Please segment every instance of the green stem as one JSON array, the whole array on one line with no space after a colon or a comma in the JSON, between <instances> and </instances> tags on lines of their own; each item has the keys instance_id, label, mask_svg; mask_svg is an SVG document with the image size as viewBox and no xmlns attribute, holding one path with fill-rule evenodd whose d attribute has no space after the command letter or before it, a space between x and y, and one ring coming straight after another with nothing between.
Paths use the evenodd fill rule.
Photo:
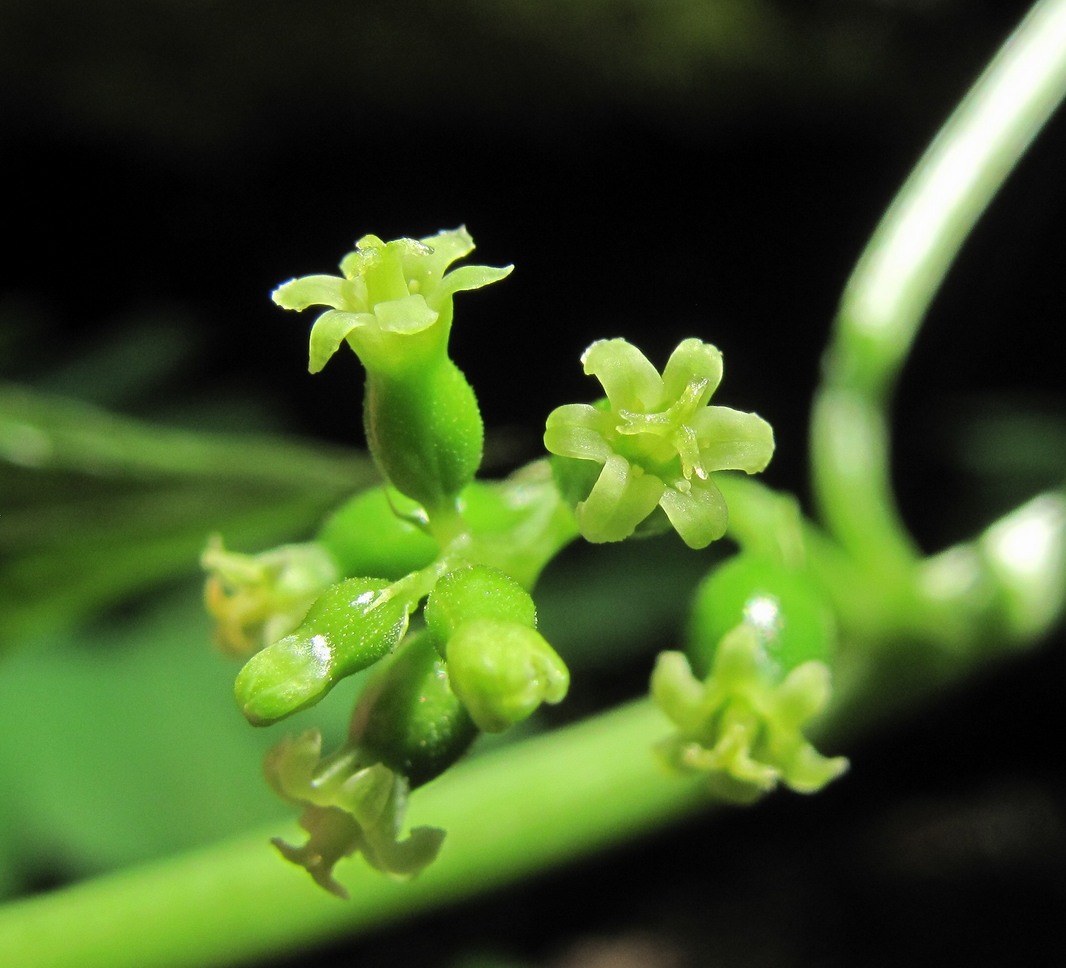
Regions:
<instances>
[{"instance_id":1,"label":"green stem","mask_svg":"<svg viewBox=\"0 0 1066 968\"><path fill-rule=\"evenodd\" d=\"M98 965L120 968L223 965L302 948L309 943L379 925L418 909L429 909L571 859L645 828L657 826L707 803L697 781L666 776L649 751L649 742L670 730L665 717L644 700L561 731L479 757L450 771L443 782L429 784L412 797L409 819L413 826L426 823L446 827L448 834L439 860L413 882L395 882L382 877L359 859L341 865L338 874L353 900L342 904L313 884L304 872L285 863L269 848L268 837L289 831L265 830L210 848L9 905L0 911L0 948L7 963L25 968Z\"/></svg>"},{"instance_id":2,"label":"green stem","mask_svg":"<svg viewBox=\"0 0 1066 968\"><path fill-rule=\"evenodd\" d=\"M1066 0L1040 0L1005 44L942 129L887 211L849 280L837 315L834 338L825 362L825 378L813 405L811 450L815 489L823 518L846 549L882 581L902 587L912 580L917 553L896 509L891 486L887 401L925 314L969 232L1066 92Z\"/></svg>"}]
</instances>

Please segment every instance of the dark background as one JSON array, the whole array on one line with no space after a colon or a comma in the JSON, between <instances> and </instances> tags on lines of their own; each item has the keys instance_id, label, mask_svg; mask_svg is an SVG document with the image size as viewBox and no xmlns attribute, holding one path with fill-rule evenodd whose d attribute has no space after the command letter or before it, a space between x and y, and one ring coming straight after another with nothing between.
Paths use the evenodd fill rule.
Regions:
<instances>
[{"instance_id":1,"label":"dark background","mask_svg":"<svg viewBox=\"0 0 1066 968\"><path fill-rule=\"evenodd\" d=\"M553 406L590 397L577 357L593 338L627 336L660 365L677 340L695 334L718 344L727 360L722 402L761 413L773 422L780 446L766 481L806 497L806 414L835 303L852 264L894 190L1023 9L1021 3L843 0L737 3L600 0L596 2L100 2L90 5L9 0L0 9L0 154L8 250L0 276L1 376L78 395L62 368L107 341L140 341L163 362L104 401L131 413L187 425L275 429L342 444L359 440L359 373L355 360L340 359L312 380L305 371L307 321L272 307L269 290L292 275L330 271L361 234L422 236L465 222L478 243L477 262L518 267L506 283L460 297L453 352L478 391L499 468L537 455L543 418ZM848 751L854 766L848 778L813 800L782 795L751 811L691 825L417 923L321 952L323 964L895 965L915 960L1052 965L1066 940L1066 802L1057 729L1064 669L1060 641ZM1054 332L1063 317L1066 118L1054 120L973 236L935 307L898 390L897 474L901 506L921 545L935 551L1039 488L1063 480L1062 436L1019 456L1009 437L982 436L980 418L992 410L1062 420L1062 379Z\"/></svg>"}]
</instances>

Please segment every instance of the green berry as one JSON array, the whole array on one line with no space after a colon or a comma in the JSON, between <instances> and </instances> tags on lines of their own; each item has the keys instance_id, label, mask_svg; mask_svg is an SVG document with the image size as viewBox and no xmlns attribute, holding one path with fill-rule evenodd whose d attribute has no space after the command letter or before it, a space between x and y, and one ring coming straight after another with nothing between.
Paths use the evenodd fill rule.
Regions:
<instances>
[{"instance_id":1,"label":"green berry","mask_svg":"<svg viewBox=\"0 0 1066 968\"><path fill-rule=\"evenodd\" d=\"M374 575L393 580L398 580L429 565L438 554L438 544L415 521L421 510L416 503L394 490L379 486L359 493L340 507L325 521L315 539L330 552L345 576Z\"/></svg>"},{"instance_id":2,"label":"green berry","mask_svg":"<svg viewBox=\"0 0 1066 968\"><path fill-rule=\"evenodd\" d=\"M726 634L739 625L748 626L756 631L762 651L763 667L775 682L809 659L825 661L831 657L835 639L835 627L832 615L818 586L804 573L769 560L741 553L713 570L698 588L688 630L688 650L695 674L701 678L711 669L718 644Z\"/></svg>"}]
</instances>

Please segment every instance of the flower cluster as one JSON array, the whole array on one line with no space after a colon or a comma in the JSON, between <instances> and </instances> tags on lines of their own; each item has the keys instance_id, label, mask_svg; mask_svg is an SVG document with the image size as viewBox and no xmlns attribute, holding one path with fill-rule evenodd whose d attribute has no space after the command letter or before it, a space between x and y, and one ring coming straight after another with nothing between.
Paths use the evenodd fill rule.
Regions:
<instances>
[{"instance_id":1,"label":"flower cluster","mask_svg":"<svg viewBox=\"0 0 1066 968\"><path fill-rule=\"evenodd\" d=\"M762 471L771 458L774 447L772 427L759 416L708 404L722 377L722 354L713 346L696 339L684 339L672 353L661 375L637 348L621 338L594 342L581 357L585 373L599 379L607 396L598 405L574 404L558 407L548 418L544 440L546 448L563 460L556 461L564 489L576 495L576 517L583 537L594 542L619 541L631 535L654 513L662 513L690 548L701 548L725 534L728 510L711 474L723 470ZM601 466L595 480L577 462L591 462Z\"/></svg>"},{"instance_id":2,"label":"flower cluster","mask_svg":"<svg viewBox=\"0 0 1066 968\"><path fill-rule=\"evenodd\" d=\"M483 424L474 391L447 352L455 292L477 289L508 276L512 267L465 266L446 273L450 264L473 251L474 244L464 227L420 240L403 238L385 243L377 236L365 235L340 263L342 276L312 275L290 280L273 293L274 302L286 309L302 310L314 304L330 307L316 319L310 334L309 369L317 373L346 341L367 369L363 422L369 448L386 481L423 507L437 533L459 530L455 523L457 494L474 479L482 458Z\"/></svg>"}]
</instances>

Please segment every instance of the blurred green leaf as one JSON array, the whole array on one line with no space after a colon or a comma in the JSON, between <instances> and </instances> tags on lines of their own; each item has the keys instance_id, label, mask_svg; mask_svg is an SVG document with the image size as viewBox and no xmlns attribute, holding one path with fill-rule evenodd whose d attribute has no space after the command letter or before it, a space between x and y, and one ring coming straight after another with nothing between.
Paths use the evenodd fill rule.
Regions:
<instances>
[{"instance_id":1,"label":"blurred green leaf","mask_svg":"<svg viewBox=\"0 0 1066 968\"><path fill-rule=\"evenodd\" d=\"M70 628L100 609L110 607L165 581L194 574L208 534L221 531L233 547L255 550L308 533L342 498L378 479L369 458L356 452L264 435L211 433L163 426L111 413L94 405L0 382L0 610L0 652L48 630Z\"/></svg>"},{"instance_id":2,"label":"blurred green leaf","mask_svg":"<svg viewBox=\"0 0 1066 968\"><path fill-rule=\"evenodd\" d=\"M206 843L274 818L288 819L288 809L264 789L260 766L265 750L281 738L281 731L250 729L232 699L233 664L210 647L209 625L195 588L159 598L136 620L112 621L80 635L54 638L12 655L0 669L0 768L5 781L0 804L0 858L10 880L0 890L16 888L12 871L36 880L79 876ZM315 719L335 742L343 735L351 703L346 696L318 706ZM289 728L302 729L298 716Z\"/></svg>"}]
</instances>

